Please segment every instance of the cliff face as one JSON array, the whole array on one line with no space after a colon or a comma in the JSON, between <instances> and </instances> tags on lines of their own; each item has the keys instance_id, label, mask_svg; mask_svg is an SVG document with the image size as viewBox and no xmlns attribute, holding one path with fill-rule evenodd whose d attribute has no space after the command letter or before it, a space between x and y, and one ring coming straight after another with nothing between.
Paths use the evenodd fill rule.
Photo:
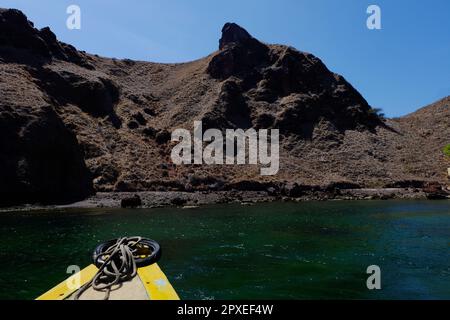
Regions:
<instances>
[{"instance_id":1,"label":"cliff face","mask_svg":"<svg viewBox=\"0 0 450 320\"><path fill-rule=\"evenodd\" d=\"M242 105L228 113L232 116L240 112L244 122L234 125L252 127L259 126L279 128L284 135L292 134L311 139L313 129L319 121L323 121L341 133L347 130L373 130L382 123L362 96L341 76L330 72L321 60L311 54L298 51L290 47L265 45L253 38L243 29L235 24L226 24L223 29L219 52L213 55L207 66L207 72L212 78L224 81L219 102L222 111L217 113L227 116L225 111L237 105L236 100L243 101ZM220 119L219 123L224 124L226 119ZM223 94L230 99L222 98Z\"/></svg>"},{"instance_id":2,"label":"cliff face","mask_svg":"<svg viewBox=\"0 0 450 320\"><path fill-rule=\"evenodd\" d=\"M218 51L200 60L181 64L163 64L103 58L78 51L71 46L60 42L48 28L37 31L20 11L0 9L0 204L20 203L37 201L58 202L82 198L95 191L164 190L212 190L232 188L260 188L264 185L280 186L291 183L324 186L339 183L364 186L383 186L414 181L444 181L447 163L440 150L449 140L449 98L407 117L386 121L379 118L366 101L343 77L331 72L316 56L284 46L263 44L236 24L226 24L223 29ZM275 128L281 130L280 171L276 176L262 177L258 167L253 165L227 166L174 166L170 160L170 132L176 128L192 129L194 120L202 120L205 128ZM427 154L423 155L418 151L427 149ZM435 125L440 125L438 130L430 129Z\"/></svg>"},{"instance_id":3,"label":"cliff face","mask_svg":"<svg viewBox=\"0 0 450 320\"><path fill-rule=\"evenodd\" d=\"M82 63L82 56L73 48L59 43L49 29L36 30L21 12L14 10L2 10L0 12L0 90L1 94L0 103L0 204L11 204L41 201L41 202L70 201L89 195L93 191L90 174L84 162L84 155L74 133L63 121L52 103L41 89L32 75L33 71L42 69L44 65L54 59L66 60L75 63Z\"/></svg>"}]
</instances>

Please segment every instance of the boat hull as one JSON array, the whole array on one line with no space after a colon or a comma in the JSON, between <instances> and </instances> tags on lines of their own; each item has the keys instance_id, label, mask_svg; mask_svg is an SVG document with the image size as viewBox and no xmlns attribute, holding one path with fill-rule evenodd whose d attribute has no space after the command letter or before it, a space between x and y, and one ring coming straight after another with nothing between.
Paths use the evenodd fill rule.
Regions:
<instances>
[{"instance_id":1,"label":"boat hull","mask_svg":"<svg viewBox=\"0 0 450 320\"><path fill-rule=\"evenodd\" d=\"M109 300L179 300L179 297L165 275L156 262L154 264L144 267L138 269L136 276L132 279L112 288L110 295ZM96 266L91 264L79 272L71 276L65 280L37 298L36 300L73 300L75 294L79 288L91 280L98 270ZM94 290L90 287L81 295L80 300L101 300L106 296L104 292Z\"/></svg>"}]
</instances>

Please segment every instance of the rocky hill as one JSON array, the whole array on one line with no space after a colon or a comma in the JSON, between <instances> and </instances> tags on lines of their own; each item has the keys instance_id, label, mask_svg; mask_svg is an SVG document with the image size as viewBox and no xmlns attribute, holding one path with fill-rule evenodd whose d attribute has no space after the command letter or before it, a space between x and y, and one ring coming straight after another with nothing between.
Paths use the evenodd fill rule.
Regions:
<instances>
[{"instance_id":1,"label":"rocky hill","mask_svg":"<svg viewBox=\"0 0 450 320\"><path fill-rule=\"evenodd\" d=\"M265 44L252 37L247 31L232 22L224 26L218 50L207 57L188 63L166 64L105 58L79 51L67 44L60 43L48 27L38 30L19 10L0 9L0 205L34 202L68 202L85 197L97 191L182 190L276 190L318 188L409 186L420 187L429 182L446 183L446 168L450 166L441 149L450 142L450 97L446 98L415 113L399 119L381 119L358 91L341 76L330 71L320 59L311 54L286 46ZM187 165L175 166L170 159L171 147L170 134L176 127L192 130L193 120L202 120L205 128L275 128L280 130L280 172L274 176L261 176L257 165Z\"/></svg>"}]
</instances>

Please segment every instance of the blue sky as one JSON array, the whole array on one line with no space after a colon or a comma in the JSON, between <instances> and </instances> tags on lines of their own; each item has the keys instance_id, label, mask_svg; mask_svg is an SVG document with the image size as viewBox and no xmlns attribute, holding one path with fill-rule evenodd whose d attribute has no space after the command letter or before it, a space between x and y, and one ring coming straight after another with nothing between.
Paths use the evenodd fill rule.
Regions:
<instances>
[{"instance_id":1,"label":"blue sky","mask_svg":"<svg viewBox=\"0 0 450 320\"><path fill-rule=\"evenodd\" d=\"M300 50L311 52L321 58L331 70L341 74L359 90L372 106L382 108L387 115L392 117L404 115L450 94L450 0L371 0L228 0L224 1L204 0L107 0L12 0L0 0L0 7L21 9L39 27L50 26L60 40L71 44L82 50L108 57L127 58L159 62L182 62L202 58L217 49L222 25L226 22L236 22L245 28L255 37L265 42L291 45ZM370 30L366 28L367 8L371 3L380 6L382 14L382 30ZM66 7L75 3L81 7L81 30L70 30L66 28Z\"/></svg>"}]
</instances>

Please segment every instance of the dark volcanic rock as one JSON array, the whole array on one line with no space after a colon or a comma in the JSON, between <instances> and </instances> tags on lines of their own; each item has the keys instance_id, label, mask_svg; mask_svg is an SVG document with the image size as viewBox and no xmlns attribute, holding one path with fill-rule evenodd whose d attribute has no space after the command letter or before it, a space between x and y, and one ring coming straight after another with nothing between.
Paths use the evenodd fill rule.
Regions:
<instances>
[{"instance_id":1,"label":"dark volcanic rock","mask_svg":"<svg viewBox=\"0 0 450 320\"><path fill-rule=\"evenodd\" d=\"M88 58L79 52L72 46L59 42L51 30L47 27L40 30L35 28L32 22L28 21L26 17L21 11L14 9L0 9L0 50L5 51L5 58L12 61L26 61L35 60L41 57L47 59L54 58L75 63L89 69L93 69L93 65L89 63Z\"/></svg>"},{"instance_id":2,"label":"dark volcanic rock","mask_svg":"<svg viewBox=\"0 0 450 320\"><path fill-rule=\"evenodd\" d=\"M267 191L267 189L272 188L278 189L278 187L272 183L263 183L255 181L242 180L242 181L233 182L228 184L225 186L225 190L253 191Z\"/></svg>"},{"instance_id":3,"label":"dark volcanic rock","mask_svg":"<svg viewBox=\"0 0 450 320\"><path fill-rule=\"evenodd\" d=\"M424 188L426 184L427 183L421 180L400 180L402 181L398 181L391 183L389 183L385 185L385 188Z\"/></svg>"},{"instance_id":4,"label":"dark volcanic rock","mask_svg":"<svg viewBox=\"0 0 450 320\"><path fill-rule=\"evenodd\" d=\"M222 50L227 45L232 44L247 43L248 41L255 40L247 31L238 25L234 23L227 23L223 26L222 31L222 36L220 40L219 41L219 49Z\"/></svg>"},{"instance_id":5,"label":"dark volcanic rock","mask_svg":"<svg viewBox=\"0 0 450 320\"><path fill-rule=\"evenodd\" d=\"M321 120L326 120L331 131L336 131L329 134L325 132L319 134L326 139L329 135L334 141L343 139L338 132L343 132L350 129L363 130L372 130L376 127L383 124L381 120L372 110L365 99L341 76L330 72L321 60L311 54L298 51L291 47L277 46L268 46L251 37L245 30L234 24L226 24L223 29L223 34L220 43L220 51L211 60L208 66L207 71L212 77L223 80L227 79L226 86L221 93L228 97L222 105L230 105L237 106L228 112L227 107L206 118L212 122L222 122L231 118L229 114L238 115L244 113L249 113L243 106L243 102L235 100L237 90L230 85L239 83L239 96L253 99L256 103L262 101L273 104L274 113L265 118L270 127L279 128L282 134L296 134L305 139L312 139L314 128ZM257 119L254 124L259 127L263 124ZM240 127L245 127L240 119Z\"/></svg>"},{"instance_id":6,"label":"dark volcanic rock","mask_svg":"<svg viewBox=\"0 0 450 320\"><path fill-rule=\"evenodd\" d=\"M222 31L222 37L220 41L220 52L212 58L208 66L207 71L212 77L219 79L225 79L231 76L238 76L248 82L255 82L260 75L254 69L267 60L269 49L268 47L252 37L242 28L234 24L226 24Z\"/></svg>"},{"instance_id":7,"label":"dark volcanic rock","mask_svg":"<svg viewBox=\"0 0 450 320\"><path fill-rule=\"evenodd\" d=\"M361 187L360 185L355 183L349 182L334 182L329 184L324 188L326 192L327 191L332 191L350 189L360 189Z\"/></svg>"},{"instance_id":8,"label":"dark volcanic rock","mask_svg":"<svg viewBox=\"0 0 450 320\"><path fill-rule=\"evenodd\" d=\"M139 112L135 114L134 113L133 118L141 125L146 125L147 123L147 121L142 114L142 113Z\"/></svg>"},{"instance_id":9,"label":"dark volcanic rock","mask_svg":"<svg viewBox=\"0 0 450 320\"><path fill-rule=\"evenodd\" d=\"M49 68L30 69L30 71L38 80L38 83L41 87L57 104L62 105L69 103L77 105L82 110L96 117L110 115L115 116L114 111L114 106L118 101L120 93L117 85L112 80L92 74L81 75L66 71L55 71Z\"/></svg>"},{"instance_id":10,"label":"dark volcanic rock","mask_svg":"<svg viewBox=\"0 0 450 320\"><path fill-rule=\"evenodd\" d=\"M310 190L310 187L306 186L300 185L297 183L289 183L285 185L284 185L282 189L282 194L286 195L286 196L295 198L304 195L306 191Z\"/></svg>"},{"instance_id":11,"label":"dark volcanic rock","mask_svg":"<svg viewBox=\"0 0 450 320\"><path fill-rule=\"evenodd\" d=\"M187 202L187 200L183 198L177 197L173 199L172 198L171 202L173 205L178 206L182 206L186 204Z\"/></svg>"},{"instance_id":12,"label":"dark volcanic rock","mask_svg":"<svg viewBox=\"0 0 450 320\"><path fill-rule=\"evenodd\" d=\"M428 199L435 200L440 200L447 199L450 194L444 190L444 188L440 183L436 182L429 182L431 183L427 183L424 187L423 190L426 194Z\"/></svg>"},{"instance_id":13,"label":"dark volcanic rock","mask_svg":"<svg viewBox=\"0 0 450 320\"><path fill-rule=\"evenodd\" d=\"M121 207L124 208L135 208L141 206L142 204L141 198L137 194L132 197L125 198L121 200Z\"/></svg>"},{"instance_id":14,"label":"dark volcanic rock","mask_svg":"<svg viewBox=\"0 0 450 320\"><path fill-rule=\"evenodd\" d=\"M136 192L141 191L203 191L237 189L236 198L243 190L300 198L317 198L316 193L322 192L331 197L348 187L375 188L388 185L419 186L407 181L435 181L446 183L449 161L442 156L442 148L449 143L450 98L446 98L413 114L397 119L380 119L364 98L341 76L330 71L320 59L311 54L285 46L261 43L236 24L224 25L219 51L205 58L186 63L170 64L113 59L87 54L60 42L48 28L37 30L20 11L1 9L0 17L0 202L57 202L85 196L92 191L92 178L96 191ZM186 165L172 166L170 156L170 132L177 128L192 130L192 121L203 120L204 128L280 129L280 171L273 177L261 176L257 165ZM440 190L429 188L429 194L442 196ZM328 188L334 180L346 183ZM200 179L187 180L191 176L204 177ZM165 168L157 166L166 162Z\"/></svg>"},{"instance_id":15,"label":"dark volcanic rock","mask_svg":"<svg viewBox=\"0 0 450 320\"><path fill-rule=\"evenodd\" d=\"M92 193L92 186L90 174L85 165L81 149L74 134L67 129L51 107L44 108L32 114L8 111L7 107L0 105L0 159L0 205L8 205L39 202L44 203L55 203L72 201L80 199Z\"/></svg>"},{"instance_id":16,"label":"dark volcanic rock","mask_svg":"<svg viewBox=\"0 0 450 320\"><path fill-rule=\"evenodd\" d=\"M272 114L264 113L262 114L260 114L256 119L255 124L255 128L258 129L262 129L269 128L273 127L275 119L275 118Z\"/></svg>"},{"instance_id":17,"label":"dark volcanic rock","mask_svg":"<svg viewBox=\"0 0 450 320\"><path fill-rule=\"evenodd\" d=\"M139 123L133 120L131 121L129 121L127 125L129 129L132 129L133 130L138 128L139 127Z\"/></svg>"},{"instance_id":18,"label":"dark volcanic rock","mask_svg":"<svg viewBox=\"0 0 450 320\"><path fill-rule=\"evenodd\" d=\"M149 108L144 108L143 110L147 115L151 116L155 116L156 114L154 110Z\"/></svg>"},{"instance_id":19,"label":"dark volcanic rock","mask_svg":"<svg viewBox=\"0 0 450 320\"><path fill-rule=\"evenodd\" d=\"M213 109L210 112L206 113L202 120L204 125L205 129L210 128L249 128L251 125L250 111L243 94L240 82L238 79L229 78L222 84L218 99L217 99Z\"/></svg>"},{"instance_id":20,"label":"dark volcanic rock","mask_svg":"<svg viewBox=\"0 0 450 320\"><path fill-rule=\"evenodd\" d=\"M155 139L158 144L164 144L170 141L171 139L171 134L169 131L165 130L161 130L156 134Z\"/></svg>"},{"instance_id":21,"label":"dark volcanic rock","mask_svg":"<svg viewBox=\"0 0 450 320\"><path fill-rule=\"evenodd\" d=\"M38 30L34 28L33 23L29 22L26 17L21 11L13 9L10 10L6 9L0 9L0 28L2 31L0 37L0 45L13 47L21 49L28 49L35 53L48 57L51 55L51 49L48 44L44 39L51 40L51 37L47 31L43 33L47 36L43 38Z\"/></svg>"},{"instance_id":22,"label":"dark volcanic rock","mask_svg":"<svg viewBox=\"0 0 450 320\"><path fill-rule=\"evenodd\" d=\"M148 128L144 128L142 132L143 132L144 135L150 138L155 138L156 134L157 134L157 130L151 127L146 127Z\"/></svg>"}]
</instances>

